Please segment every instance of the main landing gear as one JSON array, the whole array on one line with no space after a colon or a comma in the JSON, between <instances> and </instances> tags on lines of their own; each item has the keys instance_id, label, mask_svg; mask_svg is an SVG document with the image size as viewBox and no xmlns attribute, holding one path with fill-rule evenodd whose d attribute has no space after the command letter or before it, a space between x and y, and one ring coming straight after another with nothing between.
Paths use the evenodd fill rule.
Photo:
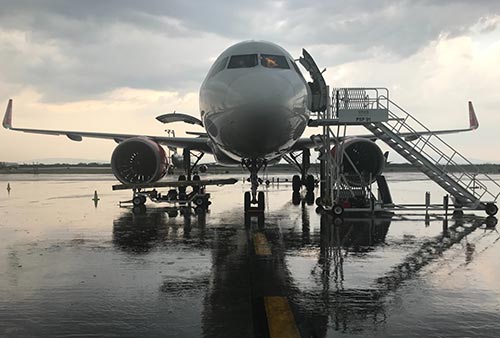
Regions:
<instances>
[{"instance_id":1,"label":"main landing gear","mask_svg":"<svg viewBox=\"0 0 500 338\"><path fill-rule=\"evenodd\" d=\"M298 175L294 175L292 179L292 203L295 205L299 205L302 200L302 197L300 193L302 186L306 186L306 194L304 200L308 205L314 205L315 196L314 192L315 186L315 180L313 175L307 175L304 180Z\"/></svg>"},{"instance_id":2,"label":"main landing gear","mask_svg":"<svg viewBox=\"0 0 500 338\"><path fill-rule=\"evenodd\" d=\"M306 194L304 200L309 205L313 205L315 197L314 192L316 182L315 181L314 176L306 174L310 167L310 149L305 149L300 152L293 152L288 155L285 158L288 162L295 165L300 171L302 175L294 175L292 178L292 203L295 205L299 205L302 200L301 196L300 191L303 186L306 188Z\"/></svg>"},{"instance_id":3,"label":"main landing gear","mask_svg":"<svg viewBox=\"0 0 500 338\"><path fill-rule=\"evenodd\" d=\"M205 185L199 184L200 176L194 171L204 153L197 154L192 153L190 149L185 148L183 151L183 168L184 174L179 175L178 180L180 184L174 184L167 194L162 194L150 185L142 186L137 186L133 188L133 196L131 201L125 201L124 203L132 203L134 213L144 213L146 209L145 204L148 198L153 202L158 203L167 203L173 205L170 209L169 215L177 216L179 210L181 214L191 213L192 209L196 215L204 215L208 210L211 204L210 200L210 194L205 192ZM156 187L165 187L170 185L161 185L161 181ZM194 164L190 163L193 155L195 158Z\"/></svg>"}]
</instances>

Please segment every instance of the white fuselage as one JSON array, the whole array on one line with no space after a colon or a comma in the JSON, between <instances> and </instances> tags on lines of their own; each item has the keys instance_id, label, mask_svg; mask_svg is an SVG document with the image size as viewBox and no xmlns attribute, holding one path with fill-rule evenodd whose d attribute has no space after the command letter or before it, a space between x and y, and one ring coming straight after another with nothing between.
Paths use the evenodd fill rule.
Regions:
<instances>
[{"instance_id":1,"label":"white fuselage","mask_svg":"<svg viewBox=\"0 0 500 338\"><path fill-rule=\"evenodd\" d=\"M231 46L220 55L211 68L200 89L200 105L201 119L210 138L215 157L223 157L236 163L244 159L263 159L270 161L278 159L291 148L294 143L302 134L307 125L311 98L309 86L298 69L289 53L277 45L269 42L247 41Z\"/></svg>"}]
</instances>

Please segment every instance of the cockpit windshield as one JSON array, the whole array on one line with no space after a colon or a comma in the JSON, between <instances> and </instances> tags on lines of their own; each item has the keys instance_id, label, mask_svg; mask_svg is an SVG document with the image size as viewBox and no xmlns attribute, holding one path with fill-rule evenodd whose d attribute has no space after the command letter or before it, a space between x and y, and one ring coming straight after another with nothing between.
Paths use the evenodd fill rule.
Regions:
<instances>
[{"instance_id":1,"label":"cockpit windshield","mask_svg":"<svg viewBox=\"0 0 500 338\"><path fill-rule=\"evenodd\" d=\"M261 65L267 68L289 69L289 66L285 57L280 55L261 54L260 58L261 62Z\"/></svg>"},{"instance_id":2,"label":"cockpit windshield","mask_svg":"<svg viewBox=\"0 0 500 338\"><path fill-rule=\"evenodd\" d=\"M255 67L257 64L257 54L249 54L247 55L237 55L231 56L227 69L241 68L248 68Z\"/></svg>"}]
</instances>

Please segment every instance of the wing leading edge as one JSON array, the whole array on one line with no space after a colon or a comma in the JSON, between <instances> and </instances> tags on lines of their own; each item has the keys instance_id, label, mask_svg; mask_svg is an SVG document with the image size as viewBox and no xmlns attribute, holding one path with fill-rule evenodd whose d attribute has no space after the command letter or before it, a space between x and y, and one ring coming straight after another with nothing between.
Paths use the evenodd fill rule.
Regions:
<instances>
[{"instance_id":1,"label":"wing leading edge","mask_svg":"<svg viewBox=\"0 0 500 338\"><path fill-rule=\"evenodd\" d=\"M70 140L77 141L81 141L85 137L89 138L108 139L113 140L118 143L126 139L137 137L146 137L162 145L183 148L187 148L207 153L211 153L211 149L208 144L208 137L184 138L182 137L168 137L144 135L108 133L59 130L48 130L40 129L18 128L13 127L12 122L13 100L9 99L2 125L6 129L28 133L51 135L66 135Z\"/></svg>"}]
</instances>

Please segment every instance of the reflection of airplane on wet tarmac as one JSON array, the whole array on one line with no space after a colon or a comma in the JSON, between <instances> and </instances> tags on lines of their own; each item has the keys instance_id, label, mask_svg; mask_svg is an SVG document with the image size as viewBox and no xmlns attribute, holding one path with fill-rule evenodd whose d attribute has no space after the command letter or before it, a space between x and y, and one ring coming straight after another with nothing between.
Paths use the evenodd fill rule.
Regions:
<instances>
[{"instance_id":1,"label":"reflection of airplane on wet tarmac","mask_svg":"<svg viewBox=\"0 0 500 338\"><path fill-rule=\"evenodd\" d=\"M73 141L80 141L85 137L115 140L118 144L112 155L111 162L113 173L120 182L134 190L133 204L142 205L150 193L140 195L145 186L151 187L165 175L169 166L168 158L162 146L184 148L183 154L173 154L172 161L184 168L185 174L178 178L185 181L178 194L185 193L186 186L199 187L198 176L192 176L192 171L204 153L213 154L217 162L225 165L244 166L250 173L251 190L244 193L245 210L264 211L264 193L258 190L261 179L257 176L261 169L278 162L283 158L296 163L302 174L293 176L293 189L296 194L305 185L309 199L314 201L314 177L308 174L310 159L310 148L319 148L314 138L300 138L308 125L322 125L310 119L312 113L325 112L331 105L324 79L312 58L305 50L299 61L311 75L313 82L307 83L290 54L278 45L269 42L247 41L232 45L218 57L209 71L200 89L200 119L180 113L167 114L156 117L162 123L183 122L204 127L205 133L190 132L194 137L170 137L61 130L45 130L12 127L12 99L8 104L3 124L5 128L24 132L53 135L65 135ZM336 137L335 141L345 159L342 169L349 185L372 184L382 172L386 160L379 147L372 141L380 137L375 135L378 130L371 130L375 134L365 135ZM478 123L471 103L469 103L470 125L468 129L461 129L432 131L426 130L397 134L409 141L415 141L423 136L462 132L477 129ZM209 207L201 198L200 202L203 207ZM192 155L197 158L192 165Z\"/></svg>"},{"instance_id":2,"label":"reflection of airplane on wet tarmac","mask_svg":"<svg viewBox=\"0 0 500 338\"><path fill-rule=\"evenodd\" d=\"M403 236L400 241L386 239L391 226L406 225L404 220L391 218L344 218L343 223L333 226L335 218L327 214L309 216L309 207L295 210L299 219L284 228L273 222L264 228L240 229L238 212L223 215L225 227L213 227L194 221L186 214L183 220L167 218L161 209L151 209L145 214L137 215L127 211L121 214L113 223L113 243L117 249L128 253L141 254L158 250L179 250L179 256L202 252L209 257L209 274L180 272L165 276L160 287L160 291L176 297L181 293L203 296L203 329L206 337L230 336L230 332L240 329L251 334L255 329L255 336L267 336L268 325L262 299L271 295L287 295L301 336L327 337L330 330L349 332L369 332L382 326L390 313L390 295L414 278L434 262L446 259L446 251L469 238L471 245L483 246L495 244L499 235L494 231L488 231L482 218L456 219L448 226L443 222L443 231L434 237L426 237L420 241L411 236ZM255 232L264 234L272 249L272 256L265 258L252 251ZM391 248L397 248L391 259L380 259L384 252L391 252ZM309 265L293 262L296 257L307 257ZM436 264L435 268L450 270L450 265ZM484 230L484 237L474 237L480 230ZM320 218L320 226L309 218ZM401 244L405 250L399 251ZM358 278L354 284L349 282Z\"/></svg>"}]
</instances>

